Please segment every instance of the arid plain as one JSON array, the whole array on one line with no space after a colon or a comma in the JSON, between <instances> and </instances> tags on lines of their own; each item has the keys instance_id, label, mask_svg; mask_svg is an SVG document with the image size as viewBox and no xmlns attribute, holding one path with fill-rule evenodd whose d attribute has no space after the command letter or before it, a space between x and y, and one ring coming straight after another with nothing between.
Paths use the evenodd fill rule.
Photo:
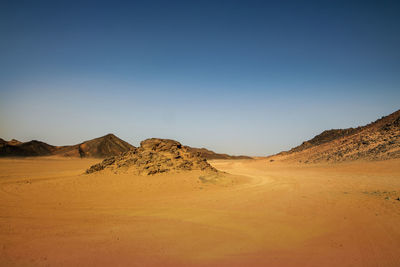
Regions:
<instances>
[{"instance_id":1,"label":"arid plain","mask_svg":"<svg viewBox=\"0 0 400 267\"><path fill-rule=\"evenodd\" d=\"M3 0L0 9L0 267L263 267L400 267L400 1L164 1L95 1Z\"/></svg>"},{"instance_id":2,"label":"arid plain","mask_svg":"<svg viewBox=\"0 0 400 267\"><path fill-rule=\"evenodd\" d=\"M360 161L336 164L301 164L278 162L263 158L251 160L214 160L208 161L220 171L224 171L217 180L200 179L200 171L181 172L144 176L106 172L84 174L87 167L100 161L96 159L53 157L9 158L0 159L0 266L136 266L162 265L211 266L400 266L400 202L396 198L400 196L400 159L380 161Z\"/></svg>"}]
</instances>

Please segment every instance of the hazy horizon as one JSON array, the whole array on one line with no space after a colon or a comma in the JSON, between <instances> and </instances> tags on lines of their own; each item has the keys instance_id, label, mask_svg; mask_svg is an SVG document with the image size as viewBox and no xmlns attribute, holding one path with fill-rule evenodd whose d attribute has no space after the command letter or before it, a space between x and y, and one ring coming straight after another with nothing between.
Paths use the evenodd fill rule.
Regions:
<instances>
[{"instance_id":1,"label":"hazy horizon","mask_svg":"<svg viewBox=\"0 0 400 267\"><path fill-rule=\"evenodd\" d=\"M152 137L170 138L194 147L204 147L222 153L263 156L289 149L325 130L362 126L399 109L400 85L400 4L395 1L336 1L332 3L321 1L308 1L300 3L293 1L204 1L195 4L182 1L135 3L95 1L65 2L40 1L28 2L5 1L0 12L0 29L2 40L0 47L0 138L27 141L35 139L54 145L74 144L110 133L136 146L142 140Z\"/></svg>"}]
</instances>

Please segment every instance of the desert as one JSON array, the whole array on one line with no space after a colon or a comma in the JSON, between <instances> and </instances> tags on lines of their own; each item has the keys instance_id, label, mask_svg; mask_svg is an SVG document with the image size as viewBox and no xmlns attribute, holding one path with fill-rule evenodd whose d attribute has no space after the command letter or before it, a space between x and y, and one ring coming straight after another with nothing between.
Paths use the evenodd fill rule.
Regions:
<instances>
[{"instance_id":1,"label":"desert","mask_svg":"<svg viewBox=\"0 0 400 267\"><path fill-rule=\"evenodd\" d=\"M153 138L143 141L136 147L117 156L112 155L104 160L94 157L72 157L65 155L26 157L5 157L0 159L1 266L108 266L113 265L136 266L350 266L398 266L400 262L400 228L398 222L400 218L400 160L395 152L390 159L376 160L376 156L336 162L328 160L312 162L298 160L301 154L290 159L288 151L274 156L249 159L204 159L199 152L174 140ZM398 111L369 125L369 134L383 140L379 133L398 138ZM356 132L331 138L346 143L359 138ZM319 145L324 149L329 141L324 140L312 147L316 156L320 155ZM388 141L393 147L387 151L397 151L398 139ZM369 142L381 147L381 142L373 142ZM315 158L309 151L307 158Z\"/></svg>"},{"instance_id":2,"label":"desert","mask_svg":"<svg viewBox=\"0 0 400 267\"><path fill-rule=\"evenodd\" d=\"M108 266L112 265L141 266L313 266L398 266L400 262L400 228L398 222L400 218L400 160L396 159L380 162L362 162L344 163L338 167L330 164L302 165L293 165L285 163L271 163L266 159L248 160L214 160L210 162L215 168L230 174L215 182L201 181L201 171L145 176L126 174L99 173L92 175L84 175L86 168L97 161L93 159L41 158L0 159L1 186L0 233L1 250L0 266Z\"/></svg>"},{"instance_id":3,"label":"desert","mask_svg":"<svg viewBox=\"0 0 400 267\"><path fill-rule=\"evenodd\" d=\"M400 1L344 1L288 0L282 1L236 0L189 1L47 0L23 1L3 0L0 10L0 267L131 267L400 267Z\"/></svg>"}]
</instances>

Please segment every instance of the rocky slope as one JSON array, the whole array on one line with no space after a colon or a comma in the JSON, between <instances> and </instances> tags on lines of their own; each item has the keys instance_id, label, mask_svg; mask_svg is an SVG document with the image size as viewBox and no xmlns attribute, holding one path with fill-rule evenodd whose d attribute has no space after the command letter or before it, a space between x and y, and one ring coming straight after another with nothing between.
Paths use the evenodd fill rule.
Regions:
<instances>
[{"instance_id":1,"label":"rocky slope","mask_svg":"<svg viewBox=\"0 0 400 267\"><path fill-rule=\"evenodd\" d=\"M302 143L301 145L290 150L270 157L271 160L293 160L301 162L321 162L325 161L338 162L364 159L365 160L382 160L400 157L400 110L375 121L365 126L354 128L329 130L324 132L310 140Z\"/></svg>"},{"instance_id":2,"label":"rocky slope","mask_svg":"<svg viewBox=\"0 0 400 267\"><path fill-rule=\"evenodd\" d=\"M195 153L178 142L173 140L165 139L151 138L141 142L139 147L126 152L119 156L111 157L104 160L100 163L92 166L85 172L92 173L105 170L109 170L116 173L121 172L127 172L142 175L151 175L168 172L199 170L207 172L218 172L204 158L200 157L199 153Z\"/></svg>"},{"instance_id":3,"label":"rocky slope","mask_svg":"<svg viewBox=\"0 0 400 267\"><path fill-rule=\"evenodd\" d=\"M42 156L57 155L73 157L91 157L104 158L112 156L115 156L134 148L135 147L111 134L109 134L104 136L80 143L80 144L68 146L54 146L35 140L27 142L20 142L14 139L8 142L2 139L0 141L0 156L24 156L22 157L31 156Z\"/></svg>"}]
</instances>

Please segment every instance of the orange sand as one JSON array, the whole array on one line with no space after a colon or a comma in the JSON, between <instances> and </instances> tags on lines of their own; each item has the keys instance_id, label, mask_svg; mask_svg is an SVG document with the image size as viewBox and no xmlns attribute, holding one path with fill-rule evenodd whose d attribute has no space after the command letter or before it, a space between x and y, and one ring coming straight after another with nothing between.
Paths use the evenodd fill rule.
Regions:
<instances>
[{"instance_id":1,"label":"orange sand","mask_svg":"<svg viewBox=\"0 0 400 267\"><path fill-rule=\"evenodd\" d=\"M395 199L400 196L400 160L363 163L348 163L332 165L292 165L263 160L217 160L210 162L217 168L235 175L227 184L203 184L198 178L201 174L197 172L151 176L137 176L104 174L82 175L85 169L97 161L92 159L33 158L29 159L0 159L0 266L174 266L343 266L400 266L400 201Z\"/></svg>"}]
</instances>

